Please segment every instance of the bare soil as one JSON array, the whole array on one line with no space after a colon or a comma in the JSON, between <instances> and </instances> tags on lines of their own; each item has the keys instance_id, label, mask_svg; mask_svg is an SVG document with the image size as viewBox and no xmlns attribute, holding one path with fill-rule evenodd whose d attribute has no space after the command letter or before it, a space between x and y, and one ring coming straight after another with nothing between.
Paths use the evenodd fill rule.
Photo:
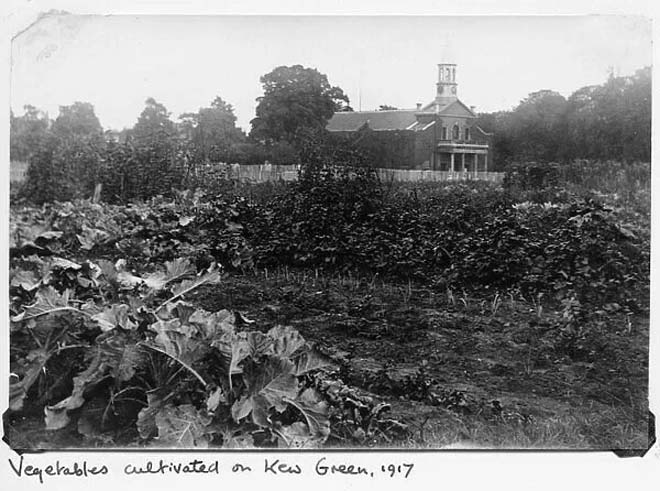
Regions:
<instances>
[{"instance_id":1,"label":"bare soil","mask_svg":"<svg viewBox=\"0 0 660 491\"><path fill-rule=\"evenodd\" d=\"M384 433L376 439L362 442L361 447L434 448L459 445L490 448L587 449L611 450L648 448L648 357L649 317L595 311L585 322L585 339L570 342L561 332L562 312L513 296L475 298L458 292L436 291L428 288L351 279L346 277L321 278L309 273L280 272L276 274L228 275L220 285L203 287L192 293L188 300L209 311L232 308L254 322L249 328L267 331L277 325L291 325L339 365L342 381L391 406L388 417L406 426L406 433ZM16 448L55 449L88 446L72 428L44 433L42 414L33 414L5 421L5 436ZM136 434L128 434L113 443L125 443L126 447L138 446ZM329 442L336 446L350 446L340 441Z\"/></svg>"},{"instance_id":2,"label":"bare soil","mask_svg":"<svg viewBox=\"0 0 660 491\"><path fill-rule=\"evenodd\" d=\"M239 311L254 322L253 328L267 330L276 325L290 325L342 366L343 380L392 405L391 417L407 423L413 436L407 445L436 447L462 440L490 447L592 448L597 449L646 448L648 435L648 317L597 311L585 321L586 338L572 343L561 335L561 312L548 308L540 309L529 302L511 297L478 299L406 285L392 285L348 279L319 279L306 274L280 273L274 276L230 276L223 284L194 293L193 302L208 310L227 308Z\"/></svg>"}]
</instances>

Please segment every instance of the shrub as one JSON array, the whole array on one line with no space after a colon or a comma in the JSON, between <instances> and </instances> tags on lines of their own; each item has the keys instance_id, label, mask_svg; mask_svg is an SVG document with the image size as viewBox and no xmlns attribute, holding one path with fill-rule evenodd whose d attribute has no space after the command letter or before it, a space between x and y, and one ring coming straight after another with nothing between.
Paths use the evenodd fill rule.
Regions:
<instances>
[{"instance_id":1,"label":"shrub","mask_svg":"<svg viewBox=\"0 0 660 491\"><path fill-rule=\"evenodd\" d=\"M287 264L295 266L350 270L381 274L394 279L438 282L475 290L492 289L519 289L526 293L549 292L558 300L569 294L577 294L580 301L590 303L616 301L634 308L648 304L649 231L624 220L619 211L609 208L596 199L547 192L546 196L556 198L552 203L518 202L507 192L490 187L478 190L468 185L448 185L424 194L399 190L387 195L370 177L321 171L318 175L304 179L268 203L252 206L245 218L247 238L254 247L257 263L264 265Z\"/></svg>"}]
</instances>

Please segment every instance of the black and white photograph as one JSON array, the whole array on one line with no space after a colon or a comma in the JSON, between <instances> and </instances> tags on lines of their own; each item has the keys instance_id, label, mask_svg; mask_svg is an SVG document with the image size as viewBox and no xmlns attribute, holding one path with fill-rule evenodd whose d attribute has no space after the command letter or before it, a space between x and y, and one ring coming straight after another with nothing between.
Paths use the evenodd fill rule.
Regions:
<instances>
[{"instance_id":1,"label":"black and white photograph","mask_svg":"<svg viewBox=\"0 0 660 491\"><path fill-rule=\"evenodd\" d=\"M649 402L652 98L652 21L643 15L446 16L434 15L91 15L52 11L43 13L12 38L10 66L8 298L8 401L3 401L3 440L13 451L92 450L315 450L581 450L644 454L654 442L655 430Z\"/></svg>"}]
</instances>

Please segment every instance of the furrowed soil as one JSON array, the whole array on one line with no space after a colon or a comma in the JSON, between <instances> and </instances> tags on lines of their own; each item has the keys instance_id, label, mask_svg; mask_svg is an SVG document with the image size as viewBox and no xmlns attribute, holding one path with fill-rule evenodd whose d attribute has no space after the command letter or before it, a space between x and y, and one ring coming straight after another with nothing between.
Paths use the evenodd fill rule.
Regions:
<instances>
[{"instance_id":1,"label":"furrowed soil","mask_svg":"<svg viewBox=\"0 0 660 491\"><path fill-rule=\"evenodd\" d=\"M456 444L481 447L615 449L648 448L648 404L647 399L648 317L597 311L586 321L590 327L587 340L568 342L560 333L561 313L512 297L481 299L405 285L394 285L344 278L320 279L311 273L286 273L228 277L221 285L205 287L192 294L191 301L209 311L225 308L236 310L255 323L251 327L266 331L276 325L291 325L339 365L344 381L391 405L390 417L407 425L409 430L406 442L385 435L373 445L434 447Z\"/></svg>"},{"instance_id":2,"label":"furrowed soil","mask_svg":"<svg viewBox=\"0 0 660 491\"><path fill-rule=\"evenodd\" d=\"M571 340L561 333L562 311L512 296L471 297L460 292L437 291L422 287L360 280L348 277L320 277L311 272L281 272L226 276L221 284L201 287L185 298L194 304L211 312L227 308L241 313L251 329L267 331L277 325L290 325L338 365L343 382L390 406L389 417L395 422L392 430L360 443L329 440L328 444L341 447L438 448L475 448L603 449L648 449L648 317L596 311L586 320L583 338ZM43 432L43 414L33 414L6 421L5 434L19 449L76 448L82 444L74 429ZM139 438L137 434L128 434L113 443L132 447Z\"/></svg>"}]
</instances>

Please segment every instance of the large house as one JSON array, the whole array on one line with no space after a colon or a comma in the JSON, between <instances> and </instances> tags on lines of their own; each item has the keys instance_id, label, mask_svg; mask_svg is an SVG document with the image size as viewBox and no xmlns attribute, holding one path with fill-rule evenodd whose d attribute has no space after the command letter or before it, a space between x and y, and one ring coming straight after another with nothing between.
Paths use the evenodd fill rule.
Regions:
<instances>
[{"instance_id":1,"label":"large house","mask_svg":"<svg viewBox=\"0 0 660 491\"><path fill-rule=\"evenodd\" d=\"M336 112L327 124L327 130L337 135L352 136L374 132L380 141L396 138L408 140L410 145L399 145L406 150L380 166L428 170L480 172L488 171L490 134L485 132L476 125L476 115L473 107L469 107L459 100L457 95L456 64L444 63L438 65L437 93L435 99L426 105L418 104L415 109L347 112Z\"/></svg>"}]
</instances>

